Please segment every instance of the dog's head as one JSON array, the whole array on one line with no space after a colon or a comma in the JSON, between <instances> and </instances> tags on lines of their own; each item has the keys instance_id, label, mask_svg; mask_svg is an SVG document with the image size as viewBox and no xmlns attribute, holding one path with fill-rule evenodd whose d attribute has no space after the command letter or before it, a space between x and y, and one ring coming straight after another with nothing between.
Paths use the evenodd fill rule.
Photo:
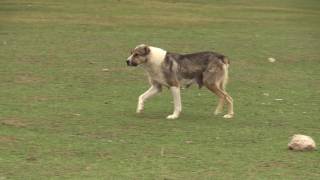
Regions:
<instances>
[{"instance_id":1,"label":"dog's head","mask_svg":"<svg viewBox=\"0 0 320 180\"><path fill-rule=\"evenodd\" d=\"M146 63L148 60L148 56L150 52L150 48L146 45L142 44L134 48L131 52L131 54L126 61L127 65L130 66L137 66L141 64Z\"/></svg>"}]
</instances>

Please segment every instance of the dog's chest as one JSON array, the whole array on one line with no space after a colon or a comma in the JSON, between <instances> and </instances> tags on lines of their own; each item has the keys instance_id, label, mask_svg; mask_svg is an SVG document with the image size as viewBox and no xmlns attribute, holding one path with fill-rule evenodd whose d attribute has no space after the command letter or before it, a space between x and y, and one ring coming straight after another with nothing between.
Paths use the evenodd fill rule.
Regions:
<instances>
[{"instance_id":1,"label":"dog's chest","mask_svg":"<svg viewBox=\"0 0 320 180\"><path fill-rule=\"evenodd\" d=\"M145 69L148 74L149 78L153 81L155 81L161 84L166 85L167 85L167 83L164 76L163 72L160 67L145 67Z\"/></svg>"}]
</instances>

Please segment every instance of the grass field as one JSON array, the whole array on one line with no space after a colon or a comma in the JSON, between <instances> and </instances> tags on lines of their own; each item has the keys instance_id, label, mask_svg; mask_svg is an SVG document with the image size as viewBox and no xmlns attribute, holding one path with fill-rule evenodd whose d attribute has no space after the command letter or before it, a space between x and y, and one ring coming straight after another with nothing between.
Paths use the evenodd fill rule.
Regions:
<instances>
[{"instance_id":1,"label":"grass field","mask_svg":"<svg viewBox=\"0 0 320 180\"><path fill-rule=\"evenodd\" d=\"M292 152L286 149L291 135L298 133L311 135L320 145L320 0L149 0L0 0L0 180L11 179L197 179L320 179L320 152ZM125 61L131 48L142 43L153 45L175 52L193 52L203 50L214 50L228 55L231 59L229 92L235 100L235 119L226 119L212 114L218 99L205 89L198 90L195 86L182 91L183 111L181 118L172 121L164 118L172 112L172 98L168 90L147 102L144 114L136 116L135 111L138 96L148 88L147 78L142 69L126 67ZM269 57L276 58L276 63L267 62Z\"/></svg>"}]
</instances>

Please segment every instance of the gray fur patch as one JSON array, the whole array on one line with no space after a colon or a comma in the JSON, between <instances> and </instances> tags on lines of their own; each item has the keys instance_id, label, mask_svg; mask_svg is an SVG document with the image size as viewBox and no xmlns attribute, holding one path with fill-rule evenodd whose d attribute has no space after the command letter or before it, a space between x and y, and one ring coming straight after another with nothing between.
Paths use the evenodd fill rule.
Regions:
<instances>
[{"instance_id":1,"label":"gray fur patch","mask_svg":"<svg viewBox=\"0 0 320 180\"><path fill-rule=\"evenodd\" d=\"M213 52L198 52L200 53L186 54L183 55L174 53L167 53L165 59L163 68L163 72L168 83L170 85L176 84L176 82L181 82L182 80L193 80L197 83L200 89L204 84L212 84L215 80L215 76L219 76L223 71L223 65L229 62L225 56L221 54ZM186 87L188 87L192 84L186 84ZM189 81L187 82L193 82Z\"/></svg>"}]
</instances>

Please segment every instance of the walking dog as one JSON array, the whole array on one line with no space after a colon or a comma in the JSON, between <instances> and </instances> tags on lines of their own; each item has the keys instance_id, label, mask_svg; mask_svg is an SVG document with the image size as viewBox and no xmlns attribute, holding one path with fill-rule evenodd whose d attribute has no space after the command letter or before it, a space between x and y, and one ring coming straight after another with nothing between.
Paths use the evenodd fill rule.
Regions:
<instances>
[{"instance_id":1,"label":"walking dog","mask_svg":"<svg viewBox=\"0 0 320 180\"><path fill-rule=\"evenodd\" d=\"M169 119L174 119L178 118L182 110L180 91L180 87L184 85L187 87L194 83L198 84L200 89L203 85L219 97L219 101L215 111L215 115L216 115L222 112L224 104L226 103L228 107L228 111L224 118L231 118L234 116L233 107L233 98L224 90L228 80L228 72L229 60L224 55L214 52L201 52L189 54L180 54L168 52L160 48L149 46L142 44L134 48L131 53L126 62L128 66L142 66L148 74L151 87L145 92L139 96L137 109L136 113L141 113L143 110L145 101L160 92L161 92L163 86L168 87L173 95L174 109L174 113L166 117Z\"/></svg>"}]
</instances>

